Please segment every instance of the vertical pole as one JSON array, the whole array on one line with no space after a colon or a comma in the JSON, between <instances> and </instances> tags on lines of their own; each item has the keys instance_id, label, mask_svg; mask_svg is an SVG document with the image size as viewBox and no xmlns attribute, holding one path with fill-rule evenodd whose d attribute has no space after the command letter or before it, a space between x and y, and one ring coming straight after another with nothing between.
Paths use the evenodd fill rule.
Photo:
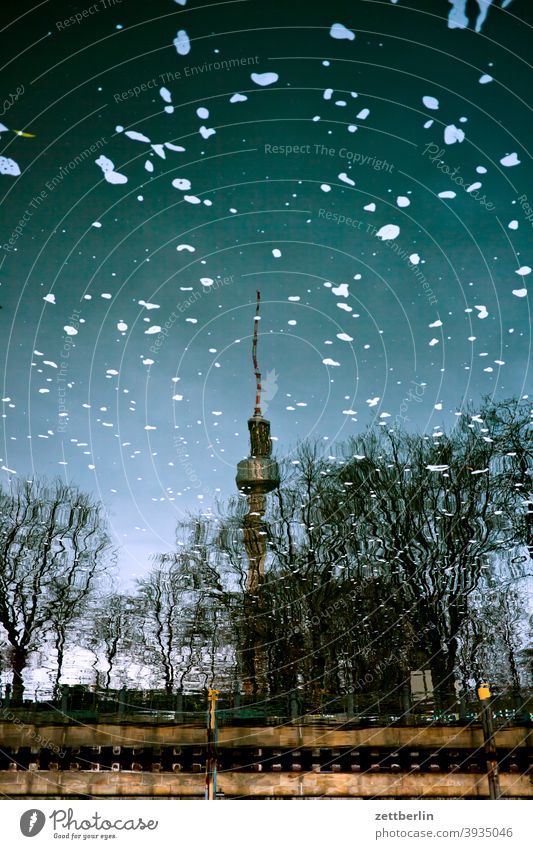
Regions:
<instances>
[{"instance_id":1,"label":"vertical pole","mask_svg":"<svg viewBox=\"0 0 533 849\"><path fill-rule=\"evenodd\" d=\"M216 749L217 739L217 728L216 707L219 691L214 689L208 689L207 736L206 780L205 796L206 800L216 800L216 787L217 755Z\"/></svg>"},{"instance_id":2,"label":"vertical pole","mask_svg":"<svg viewBox=\"0 0 533 849\"><path fill-rule=\"evenodd\" d=\"M489 784L489 798L497 800L501 798L501 792L498 767L496 747L492 719L492 712L490 704L490 690L488 684L480 684L477 690L477 694L481 704L481 715L484 739L484 750L486 755L488 786Z\"/></svg>"}]
</instances>

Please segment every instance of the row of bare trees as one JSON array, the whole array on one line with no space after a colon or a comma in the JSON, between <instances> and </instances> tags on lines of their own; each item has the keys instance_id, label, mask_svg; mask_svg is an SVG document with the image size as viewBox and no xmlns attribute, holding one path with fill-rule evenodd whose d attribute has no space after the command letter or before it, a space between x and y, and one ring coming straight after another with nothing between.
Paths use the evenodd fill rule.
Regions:
<instances>
[{"instance_id":1,"label":"row of bare trees","mask_svg":"<svg viewBox=\"0 0 533 849\"><path fill-rule=\"evenodd\" d=\"M251 640L262 643L270 696L300 690L318 698L325 693L355 693L364 689L394 694L406 687L412 670L430 668L438 702L447 705L485 676L516 693L531 683L527 589L533 551L533 526L531 413L525 402L511 401L464 413L451 433L429 436L398 433L384 426L352 438L333 459L311 443L304 444L285 466L281 487L271 495L268 522L268 569L250 618L246 586L246 560L242 539L243 499L230 500L213 518L193 517L178 527L176 551L155 557L153 567L129 595L109 589L114 557L101 508L75 489L62 484L22 483L0 497L0 618L15 700L22 699L24 671L33 653L47 647L54 663L53 684L59 688L66 651L86 668L85 680L104 688L117 685L162 687L171 695L209 684L238 689L242 683L242 649Z\"/></svg>"}]
</instances>

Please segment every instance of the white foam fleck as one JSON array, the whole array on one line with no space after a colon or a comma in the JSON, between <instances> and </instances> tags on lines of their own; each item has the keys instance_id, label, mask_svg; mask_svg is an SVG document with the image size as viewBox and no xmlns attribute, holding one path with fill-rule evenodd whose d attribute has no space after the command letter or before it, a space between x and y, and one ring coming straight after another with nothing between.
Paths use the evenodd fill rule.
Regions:
<instances>
[{"instance_id":1,"label":"white foam fleck","mask_svg":"<svg viewBox=\"0 0 533 849\"><path fill-rule=\"evenodd\" d=\"M347 298L349 295L348 284L343 283L336 287L332 287L332 293L336 296L343 297Z\"/></svg>"},{"instance_id":2,"label":"white foam fleck","mask_svg":"<svg viewBox=\"0 0 533 849\"><path fill-rule=\"evenodd\" d=\"M179 30L176 37L173 41L176 50L179 55L187 55L191 49L189 36L185 30Z\"/></svg>"},{"instance_id":3,"label":"white foam fleck","mask_svg":"<svg viewBox=\"0 0 533 849\"><path fill-rule=\"evenodd\" d=\"M457 194L453 191L447 190L448 191L443 191L438 193L438 197L443 198L455 198Z\"/></svg>"},{"instance_id":4,"label":"white foam fleck","mask_svg":"<svg viewBox=\"0 0 533 849\"><path fill-rule=\"evenodd\" d=\"M531 272L531 267L524 265L519 268L519 269L515 271L516 274L520 276L526 276L530 274Z\"/></svg>"},{"instance_id":5,"label":"white foam fleck","mask_svg":"<svg viewBox=\"0 0 533 849\"><path fill-rule=\"evenodd\" d=\"M49 293L43 297L43 300L48 303L55 304L56 302L55 294L51 293Z\"/></svg>"},{"instance_id":6,"label":"white foam fleck","mask_svg":"<svg viewBox=\"0 0 533 849\"><path fill-rule=\"evenodd\" d=\"M506 167L512 167L518 165L521 161L519 160L516 152L511 152L513 153L508 154L499 160L501 164Z\"/></svg>"},{"instance_id":7,"label":"white foam fleck","mask_svg":"<svg viewBox=\"0 0 533 849\"><path fill-rule=\"evenodd\" d=\"M371 212L375 212L376 208L376 204L373 202L370 203L364 206L364 210L367 211Z\"/></svg>"},{"instance_id":8,"label":"white foam fleck","mask_svg":"<svg viewBox=\"0 0 533 849\"><path fill-rule=\"evenodd\" d=\"M347 129L348 129L349 132L352 133L356 132L358 128L357 127L356 125L350 124Z\"/></svg>"},{"instance_id":9,"label":"white foam fleck","mask_svg":"<svg viewBox=\"0 0 533 849\"><path fill-rule=\"evenodd\" d=\"M444 324L443 323L441 320L437 320L434 322L429 324L430 329L431 328L435 328L440 327Z\"/></svg>"},{"instance_id":10,"label":"white foam fleck","mask_svg":"<svg viewBox=\"0 0 533 849\"><path fill-rule=\"evenodd\" d=\"M337 303L337 307L347 312L352 312L352 307L344 303Z\"/></svg>"},{"instance_id":11,"label":"white foam fleck","mask_svg":"<svg viewBox=\"0 0 533 849\"><path fill-rule=\"evenodd\" d=\"M186 150L185 147L168 142L164 142L164 147L170 150L177 152L183 152Z\"/></svg>"},{"instance_id":12,"label":"white foam fleck","mask_svg":"<svg viewBox=\"0 0 533 849\"><path fill-rule=\"evenodd\" d=\"M272 251L272 255L276 258L280 258L282 255L281 249L275 248Z\"/></svg>"},{"instance_id":13,"label":"white foam fleck","mask_svg":"<svg viewBox=\"0 0 533 849\"><path fill-rule=\"evenodd\" d=\"M147 143L150 143L150 139L142 133L136 131L130 130L125 132L125 135L131 139Z\"/></svg>"},{"instance_id":14,"label":"white foam fleck","mask_svg":"<svg viewBox=\"0 0 533 849\"><path fill-rule=\"evenodd\" d=\"M410 199L405 196L398 196L396 200L398 207L402 208L404 207L408 207L410 204Z\"/></svg>"},{"instance_id":15,"label":"white foam fleck","mask_svg":"<svg viewBox=\"0 0 533 849\"><path fill-rule=\"evenodd\" d=\"M201 203L201 199L196 196L192 195L185 195L184 198L185 201L194 205L196 204L200 204Z\"/></svg>"},{"instance_id":16,"label":"white foam fleck","mask_svg":"<svg viewBox=\"0 0 533 849\"><path fill-rule=\"evenodd\" d=\"M229 103L235 103L247 101L248 97L239 93L235 93L230 99Z\"/></svg>"},{"instance_id":17,"label":"white foam fleck","mask_svg":"<svg viewBox=\"0 0 533 849\"><path fill-rule=\"evenodd\" d=\"M475 309L478 310L478 318L480 319L484 319L488 317L488 313L487 309L485 305L475 305Z\"/></svg>"},{"instance_id":18,"label":"white foam fleck","mask_svg":"<svg viewBox=\"0 0 533 849\"><path fill-rule=\"evenodd\" d=\"M526 296L527 294L527 290L526 288L522 288L520 289L516 289L512 290L512 294L518 298L522 298Z\"/></svg>"},{"instance_id":19,"label":"white foam fleck","mask_svg":"<svg viewBox=\"0 0 533 849\"><path fill-rule=\"evenodd\" d=\"M438 99L432 96L426 96L428 95L422 97L422 101L425 107L429 109L435 110L439 110L439 103Z\"/></svg>"},{"instance_id":20,"label":"white foam fleck","mask_svg":"<svg viewBox=\"0 0 533 849\"><path fill-rule=\"evenodd\" d=\"M478 181L471 184L466 188L466 193L470 193L477 190L482 187L482 183Z\"/></svg>"},{"instance_id":21,"label":"white foam fleck","mask_svg":"<svg viewBox=\"0 0 533 849\"><path fill-rule=\"evenodd\" d=\"M326 358L322 360L322 361L324 365L329 366L335 367L340 366L340 363L330 358Z\"/></svg>"},{"instance_id":22,"label":"white foam fleck","mask_svg":"<svg viewBox=\"0 0 533 849\"><path fill-rule=\"evenodd\" d=\"M151 335L156 334L161 332L161 327L158 325L152 325L144 331L145 335Z\"/></svg>"},{"instance_id":23,"label":"white foam fleck","mask_svg":"<svg viewBox=\"0 0 533 849\"><path fill-rule=\"evenodd\" d=\"M191 186L191 182L187 179L183 178L175 178L172 182L173 187L179 190L186 191L190 190Z\"/></svg>"},{"instance_id":24,"label":"white foam fleck","mask_svg":"<svg viewBox=\"0 0 533 849\"><path fill-rule=\"evenodd\" d=\"M493 77L491 75L487 74L483 74L479 79L479 83L481 84L485 84L489 83L493 81Z\"/></svg>"},{"instance_id":25,"label":"white foam fleck","mask_svg":"<svg viewBox=\"0 0 533 849\"><path fill-rule=\"evenodd\" d=\"M508 228L514 230L518 229L518 227L519 225L517 220L511 220L508 225Z\"/></svg>"},{"instance_id":26,"label":"white foam fleck","mask_svg":"<svg viewBox=\"0 0 533 849\"><path fill-rule=\"evenodd\" d=\"M200 119L205 120L209 117L209 110L205 107L198 107L196 111L197 115Z\"/></svg>"},{"instance_id":27,"label":"white foam fleck","mask_svg":"<svg viewBox=\"0 0 533 849\"><path fill-rule=\"evenodd\" d=\"M160 158L165 159L166 159L166 155L164 145L162 144L152 144L151 146L154 151Z\"/></svg>"},{"instance_id":28,"label":"white foam fleck","mask_svg":"<svg viewBox=\"0 0 533 849\"><path fill-rule=\"evenodd\" d=\"M333 94L333 89L331 88L326 88L324 91L323 95L323 99L326 100L330 100Z\"/></svg>"},{"instance_id":29,"label":"white foam fleck","mask_svg":"<svg viewBox=\"0 0 533 849\"><path fill-rule=\"evenodd\" d=\"M379 402L380 398L379 396L375 396L374 398L367 399L366 402L370 408L371 407L377 406L378 402Z\"/></svg>"},{"instance_id":30,"label":"white foam fleck","mask_svg":"<svg viewBox=\"0 0 533 849\"><path fill-rule=\"evenodd\" d=\"M425 122L423 126L424 126L424 129L428 129L429 128L433 125L434 121L434 119L430 119Z\"/></svg>"},{"instance_id":31,"label":"white foam fleck","mask_svg":"<svg viewBox=\"0 0 533 849\"><path fill-rule=\"evenodd\" d=\"M126 176L119 173L114 170L114 163L108 157L101 155L95 162L101 169L107 182L114 184L123 184L129 180Z\"/></svg>"},{"instance_id":32,"label":"white foam fleck","mask_svg":"<svg viewBox=\"0 0 533 849\"><path fill-rule=\"evenodd\" d=\"M420 257L418 253L414 253L410 255L409 260L412 265L418 265L420 262Z\"/></svg>"},{"instance_id":33,"label":"white foam fleck","mask_svg":"<svg viewBox=\"0 0 533 849\"><path fill-rule=\"evenodd\" d=\"M151 160L146 160L144 166L145 170L149 172L153 172L154 170L154 166Z\"/></svg>"},{"instance_id":34,"label":"white foam fleck","mask_svg":"<svg viewBox=\"0 0 533 849\"><path fill-rule=\"evenodd\" d=\"M213 285L215 281L211 278L207 277L203 277L199 279L201 280L200 281L203 286L207 288Z\"/></svg>"},{"instance_id":35,"label":"white foam fleck","mask_svg":"<svg viewBox=\"0 0 533 849\"><path fill-rule=\"evenodd\" d=\"M438 344L439 342L439 340L435 338L432 338L429 342L429 346L434 346Z\"/></svg>"},{"instance_id":36,"label":"white foam fleck","mask_svg":"<svg viewBox=\"0 0 533 849\"><path fill-rule=\"evenodd\" d=\"M355 39L355 33L347 28L341 23L334 23L330 29L330 36L335 39L340 40L349 40L351 41Z\"/></svg>"},{"instance_id":37,"label":"white foam fleck","mask_svg":"<svg viewBox=\"0 0 533 849\"><path fill-rule=\"evenodd\" d=\"M270 72L260 73L262 74L252 73L251 78L253 82L260 86L267 86L272 84L278 81L279 77L278 73Z\"/></svg>"},{"instance_id":38,"label":"white foam fleck","mask_svg":"<svg viewBox=\"0 0 533 849\"><path fill-rule=\"evenodd\" d=\"M163 100L167 103L171 103L171 95L169 90L165 87L161 87L159 91L159 93Z\"/></svg>"},{"instance_id":39,"label":"white foam fleck","mask_svg":"<svg viewBox=\"0 0 533 849\"><path fill-rule=\"evenodd\" d=\"M8 157L0 156L0 174L12 176L19 176L21 172L19 167L17 163L13 159Z\"/></svg>"},{"instance_id":40,"label":"white foam fleck","mask_svg":"<svg viewBox=\"0 0 533 849\"><path fill-rule=\"evenodd\" d=\"M400 232L400 226L393 224L388 224L381 227L376 234L376 237L384 241L396 239Z\"/></svg>"},{"instance_id":41,"label":"white foam fleck","mask_svg":"<svg viewBox=\"0 0 533 849\"><path fill-rule=\"evenodd\" d=\"M327 193L327 192L331 191L331 186L327 184L321 184L320 188L321 188L322 191Z\"/></svg>"},{"instance_id":42,"label":"white foam fleck","mask_svg":"<svg viewBox=\"0 0 533 849\"><path fill-rule=\"evenodd\" d=\"M92 222L91 226L96 228L98 229L102 227L102 226L101 222L97 221L93 222Z\"/></svg>"},{"instance_id":43,"label":"white foam fleck","mask_svg":"<svg viewBox=\"0 0 533 849\"><path fill-rule=\"evenodd\" d=\"M203 125L199 128L199 132L204 139L209 139L212 135L216 134L216 130L213 128L208 128Z\"/></svg>"},{"instance_id":44,"label":"white foam fleck","mask_svg":"<svg viewBox=\"0 0 533 849\"><path fill-rule=\"evenodd\" d=\"M148 310L159 309L160 305L150 303L143 300L138 300L138 304Z\"/></svg>"},{"instance_id":45,"label":"white foam fleck","mask_svg":"<svg viewBox=\"0 0 533 849\"><path fill-rule=\"evenodd\" d=\"M63 329L68 336L73 336L78 334L78 330L70 325L66 325Z\"/></svg>"},{"instance_id":46,"label":"white foam fleck","mask_svg":"<svg viewBox=\"0 0 533 849\"><path fill-rule=\"evenodd\" d=\"M177 246L176 250L179 252L185 250L189 252L195 252L196 249L192 246L188 244L181 244Z\"/></svg>"},{"instance_id":47,"label":"white foam fleck","mask_svg":"<svg viewBox=\"0 0 533 849\"><path fill-rule=\"evenodd\" d=\"M128 326L125 322L121 321L120 320L117 324L117 329L121 332L126 332L128 328Z\"/></svg>"},{"instance_id":48,"label":"white foam fleck","mask_svg":"<svg viewBox=\"0 0 533 849\"><path fill-rule=\"evenodd\" d=\"M348 176L345 172L341 172L338 176L338 179L347 184L351 186L355 186L355 181Z\"/></svg>"},{"instance_id":49,"label":"white foam fleck","mask_svg":"<svg viewBox=\"0 0 533 849\"><path fill-rule=\"evenodd\" d=\"M447 145L453 144L457 142L461 143L464 141L465 135L464 131L456 127L453 123L445 127L444 134L444 140Z\"/></svg>"},{"instance_id":50,"label":"white foam fleck","mask_svg":"<svg viewBox=\"0 0 533 849\"><path fill-rule=\"evenodd\" d=\"M176 394L172 396L172 400L175 401L180 401L183 399L183 395L179 394Z\"/></svg>"},{"instance_id":51,"label":"white foam fleck","mask_svg":"<svg viewBox=\"0 0 533 849\"><path fill-rule=\"evenodd\" d=\"M367 118L370 113L370 111L368 108L364 108L358 113L356 117L359 119L364 120Z\"/></svg>"},{"instance_id":52,"label":"white foam fleck","mask_svg":"<svg viewBox=\"0 0 533 849\"><path fill-rule=\"evenodd\" d=\"M352 342L353 341L353 337L352 337L347 334L343 332L337 334L337 338L342 341L348 342Z\"/></svg>"},{"instance_id":53,"label":"white foam fleck","mask_svg":"<svg viewBox=\"0 0 533 849\"><path fill-rule=\"evenodd\" d=\"M300 301L300 296L289 296L288 299L289 301L296 302Z\"/></svg>"}]
</instances>

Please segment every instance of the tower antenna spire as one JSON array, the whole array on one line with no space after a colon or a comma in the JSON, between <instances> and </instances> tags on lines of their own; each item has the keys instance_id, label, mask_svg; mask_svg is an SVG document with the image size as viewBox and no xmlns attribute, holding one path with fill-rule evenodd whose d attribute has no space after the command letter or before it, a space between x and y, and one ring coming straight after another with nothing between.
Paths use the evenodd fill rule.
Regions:
<instances>
[{"instance_id":1,"label":"tower antenna spire","mask_svg":"<svg viewBox=\"0 0 533 849\"><path fill-rule=\"evenodd\" d=\"M256 299L256 311L254 319L254 327L252 349L252 353L253 367L255 372L256 384L256 394L254 416L261 416L261 374L259 370L257 356L258 328L260 317L260 292L258 289Z\"/></svg>"}]
</instances>

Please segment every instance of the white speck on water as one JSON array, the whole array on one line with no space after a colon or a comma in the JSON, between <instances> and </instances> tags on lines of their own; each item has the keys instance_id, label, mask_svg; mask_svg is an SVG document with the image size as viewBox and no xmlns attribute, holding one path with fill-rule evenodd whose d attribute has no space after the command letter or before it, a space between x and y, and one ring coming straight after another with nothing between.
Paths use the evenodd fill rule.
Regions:
<instances>
[{"instance_id":1,"label":"white speck on water","mask_svg":"<svg viewBox=\"0 0 533 849\"><path fill-rule=\"evenodd\" d=\"M273 84L278 81L279 77L278 73L271 72L259 73L261 74L253 73L251 74L251 78L254 83L260 86L267 86Z\"/></svg>"},{"instance_id":2,"label":"white speck on water","mask_svg":"<svg viewBox=\"0 0 533 849\"><path fill-rule=\"evenodd\" d=\"M189 203L194 205L199 204L201 203L201 199L196 196L192 195L184 195L184 200Z\"/></svg>"},{"instance_id":3,"label":"white speck on water","mask_svg":"<svg viewBox=\"0 0 533 849\"><path fill-rule=\"evenodd\" d=\"M159 93L162 98L165 102L170 104L171 102L171 94L169 90L165 87L161 87L159 91Z\"/></svg>"},{"instance_id":4,"label":"white speck on water","mask_svg":"<svg viewBox=\"0 0 533 849\"><path fill-rule=\"evenodd\" d=\"M161 327L157 325L153 325L148 328L143 332L147 335L151 335L156 334L161 332Z\"/></svg>"},{"instance_id":5,"label":"white speck on water","mask_svg":"<svg viewBox=\"0 0 533 849\"><path fill-rule=\"evenodd\" d=\"M347 334L343 332L337 334L337 338L342 341L348 342L352 342L353 341L353 337L352 337Z\"/></svg>"},{"instance_id":6,"label":"white speck on water","mask_svg":"<svg viewBox=\"0 0 533 849\"><path fill-rule=\"evenodd\" d=\"M349 294L348 284L343 283L336 287L332 287L332 292L335 296L348 298Z\"/></svg>"},{"instance_id":7,"label":"white speck on water","mask_svg":"<svg viewBox=\"0 0 533 849\"><path fill-rule=\"evenodd\" d=\"M199 107L196 111L197 116L201 119L206 120L209 116L209 110L205 107Z\"/></svg>"},{"instance_id":8,"label":"white speck on water","mask_svg":"<svg viewBox=\"0 0 533 849\"><path fill-rule=\"evenodd\" d=\"M173 41L176 50L179 55L187 55L190 51L191 48L189 36L185 30L179 30L176 37Z\"/></svg>"},{"instance_id":9,"label":"white speck on water","mask_svg":"<svg viewBox=\"0 0 533 849\"><path fill-rule=\"evenodd\" d=\"M400 232L400 226L393 224L388 224L381 227L376 234L376 237L384 241L396 239Z\"/></svg>"},{"instance_id":10,"label":"white speck on water","mask_svg":"<svg viewBox=\"0 0 533 849\"><path fill-rule=\"evenodd\" d=\"M418 253L414 253L410 255L409 260L412 265L418 265L420 262L420 257Z\"/></svg>"},{"instance_id":11,"label":"white speck on water","mask_svg":"<svg viewBox=\"0 0 533 849\"><path fill-rule=\"evenodd\" d=\"M128 326L125 322L121 321L120 320L117 324L117 329L121 332L126 332L128 328Z\"/></svg>"},{"instance_id":12,"label":"white speck on water","mask_svg":"<svg viewBox=\"0 0 533 849\"><path fill-rule=\"evenodd\" d=\"M327 366L336 367L340 366L340 363L330 358L326 358L322 360L323 364Z\"/></svg>"},{"instance_id":13,"label":"white speck on water","mask_svg":"<svg viewBox=\"0 0 533 849\"><path fill-rule=\"evenodd\" d=\"M200 281L203 286L207 288L213 285L215 281L211 278L207 277L203 277L199 279L201 280Z\"/></svg>"},{"instance_id":14,"label":"white speck on water","mask_svg":"<svg viewBox=\"0 0 533 849\"><path fill-rule=\"evenodd\" d=\"M281 249L275 248L272 251L272 255L276 258L280 258L282 255Z\"/></svg>"},{"instance_id":15,"label":"white speck on water","mask_svg":"<svg viewBox=\"0 0 533 849\"><path fill-rule=\"evenodd\" d=\"M153 163L149 160L146 160L144 166L145 170L149 172L153 172L154 171L154 167Z\"/></svg>"},{"instance_id":16,"label":"white speck on water","mask_svg":"<svg viewBox=\"0 0 533 849\"><path fill-rule=\"evenodd\" d=\"M398 207L402 208L404 207L408 207L410 204L410 199L405 196L398 196L396 200Z\"/></svg>"},{"instance_id":17,"label":"white speck on water","mask_svg":"<svg viewBox=\"0 0 533 849\"><path fill-rule=\"evenodd\" d=\"M21 172L20 168L16 162L11 158L0 156L0 174L12 176L19 176Z\"/></svg>"},{"instance_id":18,"label":"white speck on water","mask_svg":"<svg viewBox=\"0 0 533 849\"><path fill-rule=\"evenodd\" d=\"M483 74L479 79L479 83L481 84L485 84L489 83L493 81L493 77L491 75L487 74Z\"/></svg>"},{"instance_id":19,"label":"white speck on water","mask_svg":"<svg viewBox=\"0 0 533 849\"><path fill-rule=\"evenodd\" d=\"M78 334L78 330L70 325L66 325L63 329L68 336L73 336Z\"/></svg>"},{"instance_id":20,"label":"white speck on water","mask_svg":"<svg viewBox=\"0 0 533 849\"><path fill-rule=\"evenodd\" d=\"M172 186L177 189L182 191L186 191L190 190L191 186L191 182L187 179L183 178L175 178L172 182Z\"/></svg>"},{"instance_id":21,"label":"white speck on water","mask_svg":"<svg viewBox=\"0 0 533 849\"><path fill-rule=\"evenodd\" d=\"M327 184L321 184L320 188L321 188L322 191L327 193L327 192L331 191L331 186Z\"/></svg>"},{"instance_id":22,"label":"white speck on water","mask_svg":"<svg viewBox=\"0 0 533 849\"><path fill-rule=\"evenodd\" d=\"M519 269L515 271L516 274L520 276L526 276L530 274L531 272L531 267L524 265L519 268Z\"/></svg>"},{"instance_id":23,"label":"white speck on water","mask_svg":"<svg viewBox=\"0 0 533 849\"><path fill-rule=\"evenodd\" d=\"M323 99L326 100L330 100L332 97L333 93L333 89L331 88L326 88L324 91L323 95Z\"/></svg>"},{"instance_id":24,"label":"white speck on water","mask_svg":"<svg viewBox=\"0 0 533 849\"><path fill-rule=\"evenodd\" d=\"M114 164L108 157L101 155L95 162L101 169L107 182L114 184L125 184L129 179L124 175L119 173L114 170Z\"/></svg>"},{"instance_id":25,"label":"white speck on water","mask_svg":"<svg viewBox=\"0 0 533 849\"><path fill-rule=\"evenodd\" d=\"M130 130L125 132L125 135L131 139L146 143L150 143L150 139L142 133L136 131Z\"/></svg>"},{"instance_id":26,"label":"white speck on water","mask_svg":"<svg viewBox=\"0 0 533 849\"><path fill-rule=\"evenodd\" d=\"M450 124L445 128L444 133L444 140L447 145L455 144L457 142L461 143L464 141L465 135L464 131L453 124Z\"/></svg>"},{"instance_id":27,"label":"white speck on water","mask_svg":"<svg viewBox=\"0 0 533 849\"><path fill-rule=\"evenodd\" d=\"M55 304L56 302L55 294L51 293L49 293L43 297L43 300L48 303Z\"/></svg>"},{"instance_id":28,"label":"white speck on water","mask_svg":"<svg viewBox=\"0 0 533 849\"><path fill-rule=\"evenodd\" d=\"M355 181L348 176L345 172L342 172L338 174L338 179L347 184L351 186L355 186Z\"/></svg>"},{"instance_id":29,"label":"white speck on water","mask_svg":"<svg viewBox=\"0 0 533 849\"><path fill-rule=\"evenodd\" d=\"M378 402L379 402L380 398L379 396L375 396L374 398L367 399L366 402L367 403L369 407L373 407L377 406Z\"/></svg>"},{"instance_id":30,"label":"white speck on water","mask_svg":"<svg viewBox=\"0 0 533 849\"><path fill-rule=\"evenodd\" d=\"M447 190L448 191L443 191L438 193L438 197L441 198L455 198L457 194L453 191Z\"/></svg>"},{"instance_id":31,"label":"white speck on water","mask_svg":"<svg viewBox=\"0 0 533 849\"><path fill-rule=\"evenodd\" d=\"M368 108L364 108L358 113L356 117L359 119L364 120L367 118L370 113L370 111Z\"/></svg>"},{"instance_id":32,"label":"white speck on water","mask_svg":"<svg viewBox=\"0 0 533 849\"><path fill-rule=\"evenodd\" d=\"M353 41L355 38L355 33L347 28L341 23L334 23L331 27L330 32L330 36L335 39L340 40L348 40Z\"/></svg>"},{"instance_id":33,"label":"white speck on water","mask_svg":"<svg viewBox=\"0 0 533 849\"><path fill-rule=\"evenodd\" d=\"M488 317L488 313L487 309L485 305L475 305L475 309L478 310L478 316L476 316L480 319L484 319Z\"/></svg>"},{"instance_id":34,"label":"white speck on water","mask_svg":"<svg viewBox=\"0 0 533 849\"><path fill-rule=\"evenodd\" d=\"M371 212L375 212L376 208L376 204L373 202L370 203L364 206L364 210L367 211Z\"/></svg>"},{"instance_id":35,"label":"white speck on water","mask_svg":"<svg viewBox=\"0 0 533 849\"><path fill-rule=\"evenodd\" d=\"M184 250L190 252L195 252L196 249L192 246L188 244L181 244L177 246L176 250L179 252L184 251Z\"/></svg>"},{"instance_id":36,"label":"white speck on water","mask_svg":"<svg viewBox=\"0 0 533 849\"><path fill-rule=\"evenodd\" d=\"M519 225L517 220L513 220L509 222L508 227L510 229L514 230L518 229L518 227Z\"/></svg>"},{"instance_id":37,"label":"white speck on water","mask_svg":"<svg viewBox=\"0 0 533 849\"><path fill-rule=\"evenodd\" d=\"M527 289L526 288L522 288L520 289L516 289L512 290L512 294L517 297L520 298L526 297L527 293Z\"/></svg>"},{"instance_id":38,"label":"white speck on water","mask_svg":"<svg viewBox=\"0 0 533 849\"><path fill-rule=\"evenodd\" d=\"M441 320L437 320L434 322L429 324L430 329L431 328L435 328L443 326L443 322Z\"/></svg>"},{"instance_id":39,"label":"white speck on water","mask_svg":"<svg viewBox=\"0 0 533 849\"><path fill-rule=\"evenodd\" d=\"M204 139L209 139L212 135L216 134L216 130L213 128L208 128L203 125L199 128L199 132Z\"/></svg>"},{"instance_id":40,"label":"white speck on water","mask_svg":"<svg viewBox=\"0 0 533 849\"><path fill-rule=\"evenodd\" d=\"M426 121L423 126L425 130L429 128L433 125L434 121L434 119L431 119L427 121Z\"/></svg>"},{"instance_id":41,"label":"white speck on water","mask_svg":"<svg viewBox=\"0 0 533 849\"><path fill-rule=\"evenodd\" d=\"M235 93L230 99L229 103L235 103L247 101L248 97L239 93Z\"/></svg>"},{"instance_id":42,"label":"white speck on water","mask_svg":"<svg viewBox=\"0 0 533 849\"><path fill-rule=\"evenodd\" d=\"M352 307L346 304L341 302L342 303L337 303L337 307L341 309L346 312L352 312Z\"/></svg>"},{"instance_id":43,"label":"white speck on water","mask_svg":"<svg viewBox=\"0 0 533 849\"><path fill-rule=\"evenodd\" d=\"M432 338L429 343L429 346L433 346L432 347L438 344L439 342L439 340L435 338Z\"/></svg>"},{"instance_id":44,"label":"white speck on water","mask_svg":"<svg viewBox=\"0 0 533 849\"><path fill-rule=\"evenodd\" d=\"M518 158L516 152L511 152L513 153L508 154L499 160L501 164L506 167L512 167L517 165L521 162Z\"/></svg>"},{"instance_id":45,"label":"white speck on water","mask_svg":"<svg viewBox=\"0 0 533 849\"><path fill-rule=\"evenodd\" d=\"M439 103L438 99L432 96L423 96L422 99L423 104L426 108L434 110L439 110Z\"/></svg>"}]
</instances>

